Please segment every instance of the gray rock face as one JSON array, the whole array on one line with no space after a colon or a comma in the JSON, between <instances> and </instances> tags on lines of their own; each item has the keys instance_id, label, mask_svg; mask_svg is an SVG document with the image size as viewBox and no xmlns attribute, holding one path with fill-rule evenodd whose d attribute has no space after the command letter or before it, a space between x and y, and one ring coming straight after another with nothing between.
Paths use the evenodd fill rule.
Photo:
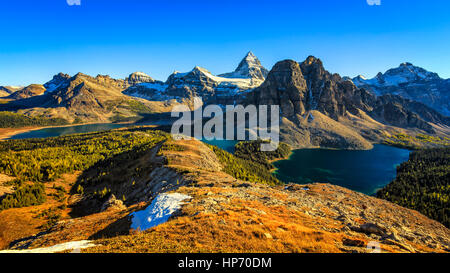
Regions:
<instances>
[{"instance_id":1,"label":"gray rock face","mask_svg":"<svg viewBox=\"0 0 450 273\"><path fill-rule=\"evenodd\" d=\"M128 84L132 86L141 83L151 83L156 81L148 75L142 72L135 72L131 74L125 80Z\"/></svg>"},{"instance_id":2,"label":"gray rock face","mask_svg":"<svg viewBox=\"0 0 450 273\"><path fill-rule=\"evenodd\" d=\"M103 205L102 204L101 211L104 211L112 209L121 210L126 209L126 207L121 200L116 199L115 195L113 193Z\"/></svg>"},{"instance_id":3,"label":"gray rock face","mask_svg":"<svg viewBox=\"0 0 450 273\"><path fill-rule=\"evenodd\" d=\"M336 120L345 113L345 107L342 90L338 84L341 79L339 75L335 74L333 75L324 69L321 60L310 55L301 65L301 68L308 85L308 108L312 110L318 110Z\"/></svg>"},{"instance_id":4,"label":"gray rock face","mask_svg":"<svg viewBox=\"0 0 450 273\"><path fill-rule=\"evenodd\" d=\"M390 69L384 73L378 73L377 76L371 79L367 79L362 76L353 77L353 82L359 87L364 88L379 96L389 94L398 95L404 98L420 102L438 111L442 114L448 116L450 115L450 80L441 79L438 74L428 71L420 67L415 66L410 63L403 63L397 68Z\"/></svg>"},{"instance_id":5,"label":"gray rock face","mask_svg":"<svg viewBox=\"0 0 450 273\"><path fill-rule=\"evenodd\" d=\"M321 60L311 56L300 64L291 60L282 61L277 63L270 72L265 82L258 88L254 92L254 101L258 104L276 104L280 105L284 117L291 117L295 115L303 115L306 111L317 110L334 119L335 120L344 115L347 109L360 108L369 108L365 103L374 99L368 93L358 89L355 85L348 81L342 81L339 75L335 74L333 75L324 69Z\"/></svg>"},{"instance_id":6,"label":"gray rock face","mask_svg":"<svg viewBox=\"0 0 450 273\"><path fill-rule=\"evenodd\" d=\"M170 75L166 83L168 87L166 90L166 95L174 97L191 98L197 96L202 97L204 102L208 102L217 101L215 98L216 93L215 90L218 86L218 82L214 81L212 77L210 77L211 73L207 70L203 68L196 66L192 71L185 73L180 73L176 72Z\"/></svg>"},{"instance_id":7,"label":"gray rock face","mask_svg":"<svg viewBox=\"0 0 450 273\"><path fill-rule=\"evenodd\" d=\"M406 99L396 95L386 95L377 97L363 88L359 88L349 80L344 80L337 74L331 74L325 70L320 59L310 56L299 66L293 61L285 61L277 63L262 86L255 90L255 98L258 103L274 103L277 98L285 117L294 114L304 115L304 111L317 110L338 121L340 117L345 116L347 111L356 114L358 109L366 112L382 122L401 127L414 127L426 130L432 130L428 122L448 125L450 121L436 111L419 102ZM435 75L431 74L430 78L434 79Z\"/></svg>"},{"instance_id":8,"label":"gray rock face","mask_svg":"<svg viewBox=\"0 0 450 273\"><path fill-rule=\"evenodd\" d=\"M321 60L311 56L307 60L300 64L291 60L282 61L276 64L269 74L265 82L258 88L254 92L254 98L256 104L276 104L280 105L283 116L288 117L296 115L303 115L306 111L317 110L336 120L345 114L346 110L350 110L358 109L369 110L370 106L368 104L375 100L375 96L363 90L358 89L354 84L349 81L342 81L339 75L335 74L333 75L324 69Z\"/></svg>"},{"instance_id":9,"label":"gray rock face","mask_svg":"<svg viewBox=\"0 0 450 273\"><path fill-rule=\"evenodd\" d=\"M429 123L449 125L450 123L450 118L442 115L436 111L419 102L413 101L394 95L383 95L377 99L373 107L372 116L381 122L404 128L418 128L428 132L429 133L433 133L433 128Z\"/></svg>"},{"instance_id":10,"label":"gray rock face","mask_svg":"<svg viewBox=\"0 0 450 273\"><path fill-rule=\"evenodd\" d=\"M363 88L358 88L351 80L342 78L337 74L332 74L325 70L320 59L310 56L300 64L291 60L280 61L272 68L263 84L248 94L245 100L247 104L266 105L280 105L282 117L289 120L281 130L282 136L287 143L299 141L309 143L314 146L320 146L338 148L369 148L364 138L357 134L355 135L347 130L354 131L354 128L343 126L340 122L349 118L348 112L358 117L361 110L369 116L383 124L406 128L418 128L430 133L434 133L434 127L429 123L449 125L450 120L424 104L416 102L394 95L387 95L378 97ZM314 123L314 110L332 119L321 118L321 122Z\"/></svg>"},{"instance_id":11,"label":"gray rock face","mask_svg":"<svg viewBox=\"0 0 450 273\"><path fill-rule=\"evenodd\" d=\"M287 60L276 63L268 75L266 81L258 88L254 92L254 97L252 98L257 105L280 105L282 116L291 117L297 114L303 115L305 111L305 105L307 101L307 93L308 91L307 84L303 76L300 66L297 62L290 60Z\"/></svg>"}]
</instances>

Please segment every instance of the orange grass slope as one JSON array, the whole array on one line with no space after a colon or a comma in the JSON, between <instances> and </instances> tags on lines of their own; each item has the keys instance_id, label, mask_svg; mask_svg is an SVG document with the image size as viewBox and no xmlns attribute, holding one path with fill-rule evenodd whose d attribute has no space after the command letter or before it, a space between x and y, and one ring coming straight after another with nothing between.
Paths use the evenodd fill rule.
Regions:
<instances>
[{"instance_id":1,"label":"orange grass slope","mask_svg":"<svg viewBox=\"0 0 450 273\"><path fill-rule=\"evenodd\" d=\"M45 233L35 237L29 247L34 248L53 245L70 241L90 239L97 246L81 250L85 252L275 252L279 253L302 252L328 253L333 252L366 252L371 251L366 247L369 242L378 242L383 252L448 252L450 248L450 231L441 224L413 211L388 202L340 187L327 184L298 185L294 184L271 186L238 180L223 172L223 167L214 153L203 143L194 140L165 143L167 149L161 149L158 155L166 158L164 165L153 170L145 181L138 181L143 193L147 188L154 189L148 196L148 202L129 204L127 208L100 212L74 218L65 218ZM130 212L143 209L153 198L164 192L178 192L192 197L167 222L142 232L130 230ZM167 170L179 173L175 176L170 174ZM158 157L145 157L149 160Z\"/></svg>"},{"instance_id":2,"label":"orange grass slope","mask_svg":"<svg viewBox=\"0 0 450 273\"><path fill-rule=\"evenodd\" d=\"M442 225L414 211L403 208L388 202L358 193L336 186L325 184L269 186L236 180L217 169L217 160L206 151L203 144L186 141L177 143L185 148L178 151L162 152L175 167L185 166L189 172L185 174L193 183L179 188L176 191L193 197L178 214L166 223L146 231L97 241L98 246L84 251L89 252L283 252L366 252L371 251L366 247L369 242L379 242L383 252L444 252L449 250L450 231ZM207 162L198 162L200 154L207 154Z\"/></svg>"}]
</instances>

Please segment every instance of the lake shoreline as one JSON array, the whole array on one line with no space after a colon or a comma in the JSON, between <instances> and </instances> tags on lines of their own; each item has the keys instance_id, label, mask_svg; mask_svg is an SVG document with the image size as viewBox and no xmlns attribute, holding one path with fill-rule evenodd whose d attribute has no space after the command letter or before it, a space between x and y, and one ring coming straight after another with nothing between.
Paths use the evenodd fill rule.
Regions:
<instances>
[{"instance_id":1,"label":"lake shoreline","mask_svg":"<svg viewBox=\"0 0 450 273\"><path fill-rule=\"evenodd\" d=\"M36 130L55 127L61 127L64 125L57 125L59 126L54 126L30 127L10 128L0 128L0 141L9 139L10 138L18 134L30 132Z\"/></svg>"},{"instance_id":2,"label":"lake shoreline","mask_svg":"<svg viewBox=\"0 0 450 273\"><path fill-rule=\"evenodd\" d=\"M38 130L54 128L62 128L78 126L89 125L97 124L101 125L106 124L130 124L130 126L134 125L136 123L119 122L121 123L111 123L107 122L103 123L95 122L88 122L90 123L68 124L63 125L41 126L29 126L17 128L0 128L0 141L8 140L9 139L14 136L19 134L26 133Z\"/></svg>"},{"instance_id":3,"label":"lake shoreline","mask_svg":"<svg viewBox=\"0 0 450 273\"><path fill-rule=\"evenodd\" d=\"M378 190L382 189L396 177L396 166L408 160L409 156L410 150L380 143L374 143L374 148L369 150L324 149L320 148L304 148L292 150L287 158L270 161L275 168L271 170L271 173L284 183L306 184L318 182L319 183L327 183L344 187L370 196L374 196ZM373 156L378 159L372 162ZM299 168L300 164L304 168ZM369 155L363 151L369 152Z\"/></svg>"}]
</instances>

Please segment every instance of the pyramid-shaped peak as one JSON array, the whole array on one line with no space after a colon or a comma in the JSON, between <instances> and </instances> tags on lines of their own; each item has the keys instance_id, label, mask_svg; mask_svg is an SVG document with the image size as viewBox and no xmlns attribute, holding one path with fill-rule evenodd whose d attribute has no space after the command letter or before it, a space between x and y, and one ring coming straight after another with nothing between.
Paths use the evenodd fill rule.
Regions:
<instances>
[{"instance_id":1,"label":"pyramid-shaped peak","mask_svg":"<svg viewBox=\"0 0 450 273\"><path fill-rule=\"evenodd\" d=\"M258 58L250 51L249 51L243 59L239 65L240 66L244 65L245 63L250 65L257 66L261 66L261 64Z\"/></svg>"},{"instance_id":2,"label":"pyramid-shaped peak","mask_svg":"<svg viewBox=\"0 0 450 273\"><path fill-rule=\"evenodd\" d=\"M257 79L264 80L268 73L268 70L263 67L260 62L258 58L250 50L241 61L235 71L230 73L221 74L220 76L230 78L253 78Z\"/></svg>"},{"instance_id":3,"label":"pyramid-shaped peak","mask_svg":"<svg viewBox=\"0 0 450 273\"><path fill-rule=\"evenodd\" d=\"M252 51L249 51L244 58L244 60L258 60L258 58L254 55Z\"/></svg>"}]
</instances>

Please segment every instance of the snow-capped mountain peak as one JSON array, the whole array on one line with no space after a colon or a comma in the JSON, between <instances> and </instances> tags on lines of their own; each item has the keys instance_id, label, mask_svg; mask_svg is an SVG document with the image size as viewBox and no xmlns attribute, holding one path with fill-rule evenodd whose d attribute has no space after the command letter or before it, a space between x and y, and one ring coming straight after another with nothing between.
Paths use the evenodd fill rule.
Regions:
<instances>
[{"instance_id":1,"label":"snow-capped mountain peak","mask_svg":"<svg viewBox=\"0 0 450 273\"><path fill-rule=\"evenodd\" d=\"M447 115L450 113L448 101L448 92L450 85L450 81L440 78L438 74L428 71L409 62L403 62L398 67L387 70L385 73L378 73L374 78L366 79L362 76L358 76L352 79L353 82L357 87L364 88L379 96L381 95L390 94L398 95L408 99L419 101L441 112L442 114Z\"/></svg>"},{"instance_id":2,"label":"snow-capped mountain peak","mask_svg":"<svg viewBox=\"0 0 450 273\"><path fill-rule=\"evenodd\" d=\"M218 76L229 78L252 78L262 80L268 75L268 70L263 67L260 62L258 58L250 51L249 51L239 64L234 72L226 73Z\"/></svg>"},{"instance_id":3,"label":"snow-capped mountain peak","mask_svg":"<svg viewBox=\"0 0 450 273\"><path fill-rule=\"evenodd\" d=\"M399 67L387 70L384 74L380 72L375 77L371 79L367 79L360 75L352 79L356 86L370 85L380 87L397 86L401 84L405 84L410 83L427 81L440 80L440 78L437 73L430 72L420 67L414 65L408 62L404 62L399 65Z\"/></svg>"}]
</instances>

